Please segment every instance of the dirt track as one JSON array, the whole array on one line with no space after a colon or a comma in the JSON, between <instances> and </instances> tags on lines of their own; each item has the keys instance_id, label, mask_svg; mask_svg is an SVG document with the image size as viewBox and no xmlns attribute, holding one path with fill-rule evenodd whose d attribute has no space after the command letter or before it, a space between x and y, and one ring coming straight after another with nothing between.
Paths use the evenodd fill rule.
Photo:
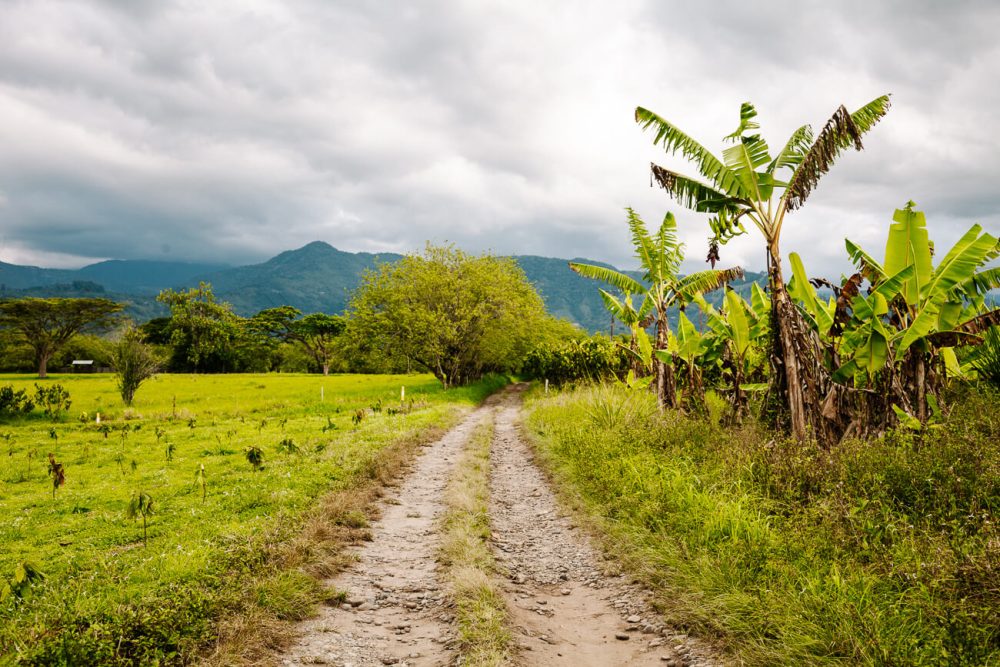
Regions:
<instances>
[{"instance_id":1,"label":"dirt track","mask_svg":"<svg viewBox=\"0 0 1000 667\"><path fill-rule=\"evenodd\" d=\"M492 459L490 515L494 553L508 577L504 585L519 665L623 666L628 665L717 665L697 643L664 627L646 603L646 594L617 576L606 574L604 562L581 531L562 513L543 475L532 461L530 450L518 435L516 425L520 408L520 392L514 388L490 399L437 442L426 448L372 527L372 541L357 549L358 564L328 584L348 592L348 602L300 625L300 639L277 661L282 664L385 665L459 665L449 603L438 577L436 558L443 490L462 447L489 410L497 411Z\"/></svg>"}]
</instances>

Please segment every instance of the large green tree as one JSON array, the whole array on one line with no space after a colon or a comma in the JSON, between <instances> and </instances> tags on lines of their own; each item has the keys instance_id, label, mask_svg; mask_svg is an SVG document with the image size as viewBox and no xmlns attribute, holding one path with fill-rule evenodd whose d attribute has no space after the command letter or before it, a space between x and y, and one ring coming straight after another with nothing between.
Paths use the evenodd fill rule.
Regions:
<instances>
[{"instance_id":1,"label":"large green tree","mask_svg":"<svg viewBox=\"0 0 1000 667\"><path fill-rule=\"evenodd\" d=\"M772 387L781 409L779 414L797 438L805 438L811 425L815 430L822 427L819 347L809 340L809 331L789 296L782 273L780 239L786 216L801 207L842 152L850 148L862 149L861 137L889 111L889 95L881 96L852 113L841 105L815 137L809 124L798 128L774 157L758 131L757 112L751 103L742 104L739 127L723 139L733 145L723 150L721 159L666 119L643 107L636 108L635 118L642 128L654 131L654 143L673 155L679 152L696 167L702 181L652 163L652 176L673 199L693 210L711 214L710 225L714 235L710 246L709 261L718 259L718 245L746 231L745 222L758 230L765 241L772 309Z\"/></svg>"},{"instance_id":2,"label":"large green tree","mask_svg":"<svg viewBox=\"0 0 1000 667\"><path fill-rule=\"evenodd\" d=\"M300 317L302 312L291 306L282 306L261 311L252 317L248 323L251 330L265 336L299 345L312 356L324 375L328 375L331 363L337 348L337 341L346 328L346 321L344 317L322 313L313 313Z\"/></svg>"},{"instance_id":3,"label":"large green tree","mask_svg":"<svg viewBox=\"0 0 1000 667\"><path fill-rule=\"evenodd\" d=\"M15 339L22 341L32 348L40 379L47 376L47 365L54 355L77 334L83 331L106 329L114 324L123 305L106 299L94 298L24 298L0 301L0 327L7 329L14 334Z\"/></svg>"},{"instance_id":4,"label":"large green tree","mask_svg":"<svg viewBox=\"0 0 1000 667\"><path fill-rule=\"evenodd\" d=\"M230 304L218 301L214 295L211 285L203 282L198 287L182 291L164 290L156 298L171 309L171 318L167 328L173 350L170 365L172 370L203 372L227 372L235 370L239 367L238 355L246 340L245 321L234 313Z\"/></svg>"},{"instance_id":5,"label":"large green tree","mask_svg":"<svg viewBox=\"0 0 1000 667\"><path fill-rule=\"evenodd\" d=\"M376 270L366 272L350 303L347 333L354 349L381 357L413 361L431 372L446 386L468 383L491 371L515 370L531 347L539 341L554 324L546 314L542 300L513 260L486 255L472 256L452 247L436 247L428 245L423 254L408 256L393 264L383 264Z\"/></svg>"}]
</instances>

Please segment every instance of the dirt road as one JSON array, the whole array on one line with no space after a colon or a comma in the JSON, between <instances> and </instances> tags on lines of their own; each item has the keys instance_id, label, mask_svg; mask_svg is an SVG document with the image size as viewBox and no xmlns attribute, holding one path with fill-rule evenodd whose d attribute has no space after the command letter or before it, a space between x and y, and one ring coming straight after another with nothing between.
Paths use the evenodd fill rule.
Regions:
<instances>
[{"instance_id":1,"label":"dirt road","mask_svg":"<svg viewBox=\"0 0 1000 667\"><path fill-rule=\"evenodd\" d=\"M423 451L372 527L372 540L356 550L357 565L328 583L348 593L348 601L299 626L299 640L277 660L279 664L327 664L357 667L372 665L461 665L447 592L441 583L436 559L443 492L454 464L472 432L491 410L496 413L492 457L490 518L494 553L507 578L504 585L518 665L626 666L631 665L719 665L696 641L665 628L647 604L647 594L618 576L606 574L606 563L561 509L517 430L521 393L516 386L490 399L441 439Z\"/></svg>"}]
</instances>

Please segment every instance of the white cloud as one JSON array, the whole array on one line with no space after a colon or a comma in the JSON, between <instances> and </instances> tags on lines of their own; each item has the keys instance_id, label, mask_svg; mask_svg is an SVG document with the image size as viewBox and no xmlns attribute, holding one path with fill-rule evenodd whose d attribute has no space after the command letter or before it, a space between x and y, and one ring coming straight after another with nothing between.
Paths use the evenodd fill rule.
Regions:
<instances>
[{"instance_id":1,"label":"white cloud","mask_svg":"<svg viewBox=\"0 0 1000 667\"><path fill-rule=\"evenodd\" d=\"M632 204L653 225L669 206L677 211L693 268L702 266L707 229L699 216L681 210L648 184L650 160L691 169L653 147L630 119L636 104L654 108L714 150L735 126L740 101L756 102L765 135L775 146L804 121L818 128L841 101L853 108L886 91L894 92L894 109L866 138L865 153L845 156L802 210L789 218L783 248L798 250L815 272L835 275L844 269L843 236L879 249L892 210L912 198L927 211L934 238L947 245L976 219L999 235L1000 140L989 130L999 100L1000 58L993 36L1000 25L1000 10L987 2L811 3L679 3L429 2L410 6L322 2L40 2L0 6L0 187L6 198L0 224L19 256L36 258L163 257L194 260L255 261L319 238L347 250L412 250L427 240L452 241L470 250L573 256L630 264L623 208ZM758 239L748 235L724 248L724 259L760 269L764 260Z\"/></svg>"}]
</instances>

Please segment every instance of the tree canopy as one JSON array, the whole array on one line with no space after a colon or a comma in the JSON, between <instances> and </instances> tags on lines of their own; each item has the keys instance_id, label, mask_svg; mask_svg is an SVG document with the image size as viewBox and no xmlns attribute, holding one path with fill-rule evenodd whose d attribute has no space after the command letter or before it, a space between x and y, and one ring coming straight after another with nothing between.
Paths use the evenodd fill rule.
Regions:
<instances>
[{"instance_id":1,"label":"tree canopy","mask_svg":"<svg viewBox=\"0 0 1000 667\"><path fill-rule=\"evenodd\" d=\"M13 332L15 338L25 342L33 351L40 379L46 377L48 363L59 350L77 334L83 331L105 329L113 325L124 305L106 299L96 298L24 298L0 301L0 327Z\"/></svg>"},{"instance_id":2,"label":"tree canopy","mask_svg":"<svg viewBox=\"0 0 1000 667\"><path fill-rule=\"evenodd\" d=\"M320 313L312 313L300 318L301 311L291 306L281 306L258 312L249 321L249 327L255 333L280 340L298 344L312 356L325 375L329 373L331 361L334 354L336 341L346 328L345 317Z\"/></svg>"},{"instance_id":3,"label":"tree canopy","mask_svg":"<svg viewBox=\"0 0 1000 667\"><path fill-rule=\"evenodd\" d=\"M556 330L572 331L571 324L558 322L546 314L541 298L512 259L487 255L473 256L452 247L428 246L422 255L411 255L393 264L387 264L366 273L349 306L348 335L354 348L362 352L415 362L430 371L446 386L474 381L487 372L516 370L529 349Z\"/></svg>"}]
</instances>

